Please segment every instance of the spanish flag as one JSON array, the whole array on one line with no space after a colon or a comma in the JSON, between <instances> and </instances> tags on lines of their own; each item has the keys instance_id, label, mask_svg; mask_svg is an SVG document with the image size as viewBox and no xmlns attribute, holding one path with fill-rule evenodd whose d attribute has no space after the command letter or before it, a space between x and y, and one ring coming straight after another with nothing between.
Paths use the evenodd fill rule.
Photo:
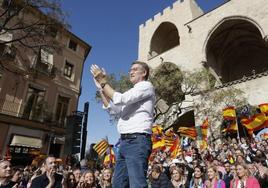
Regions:
<instances>
[{"instance_id":1,"label":"spanish flag","mask_svg":"<svg viewBox=\"0 0 268 188\"><path fill-rule=\"evenodd\" d=\"M260 109L261 112L267 115L268 115L268 103L266 103L258 105Z\"/></svg>"},{"instance_id":2,"label":"spanish flag","mask_svg":"<svg viewBox=\"0 0 268 188\"><path fill-rule=\"evenodd\" d=\"M223 129L222 132L230 132L234 133L238 131L238 126L236 121L233 121L229 126L228 124L227 128Z\"/></svg>"},{"instance_id":3,"label":"spanish flag","mask_svg":"<svg viewBox=\"0 0 268 188\"><path fill-rule=\"evenodd\" d=\"M250 118L249 119L247 118L241 119L241 121L242 125L246 127L249 133L251 134L254 132L252 131L257 131L262 129L268 127L268 117L263 113L259 113L261 114L256 114Z\"/></svg>"},{"instance_id":4,"label":"spanish flag","mask_svg":"<svg viewBox=\"0 0 268 188\"><path fill-rule=\"evenodd\" d=\"M203 139L206 138L207 138L209 124L208 119L207 117L201 126L202 135Z\"/></svg>"},{"instance_id":5,"label":"spanish flag","mask_svg":"<svg viewBox=\"0 0 268 188\"><path fill-rule=\"evenodd\" d=\"M224 109L223 110L223 118L226 120L234 120L236 118L236 114L235 107L234 106L230 106Z\"/></svg>"},{"instance_id":6,"label":"spanish flag","mask_svg":"<svg viewBox=\"0 0 268 188\"><path fill-rule=\"evenodd\" d=\"M94 145L93 149L97 152L99 156L103 156L106 152L109 146L108 142L106 141L108 140L103 139L102 140L98 142L98 143Z\"/></svg>"},{"instance_id":7,"label":"spanish flag","mask_svg":"<svg viewBox=\"0 0 268 188\"><path fill-rule=\"evenodd\" d=\"M156 125L152 127L152 134L151 138L152 142L152 148L153 150L158 149L162 149L165 145L165 141L163 137L164 137L163 133L163 129L160 125Z\"/></svg>"}]
</instances>

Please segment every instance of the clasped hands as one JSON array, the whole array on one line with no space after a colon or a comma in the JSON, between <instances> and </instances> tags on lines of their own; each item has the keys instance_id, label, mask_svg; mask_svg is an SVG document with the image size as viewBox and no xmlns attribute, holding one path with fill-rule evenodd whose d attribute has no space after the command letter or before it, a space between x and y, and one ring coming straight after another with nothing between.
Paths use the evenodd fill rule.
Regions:
<instances>
[{"instance_id":1,"label":"clasped hands","mask_svg":"<svg viewBox=\"0 0 268 188\"><path fill-rule=\"evenodd\" d=\"M103 83L105 85L107 82L107 78L105 70L102 67L102 69L97 66L98 65L93 64L93 66L92 64L90 70L94 78L95 85L96 85L98 89L102 89L103 85L102 87Z\"/></svg>"}]
</instances>

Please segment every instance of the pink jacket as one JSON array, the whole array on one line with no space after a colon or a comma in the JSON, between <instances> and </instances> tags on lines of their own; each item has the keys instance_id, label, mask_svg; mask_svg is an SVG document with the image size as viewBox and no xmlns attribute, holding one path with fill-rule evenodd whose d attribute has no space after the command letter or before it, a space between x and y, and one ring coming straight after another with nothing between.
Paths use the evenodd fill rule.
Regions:
<instances>
[{"instance_id":1,"label":"pink jacket","mask_svg":"<svg viewBox=\"0 0 268 188\"><path fill-rule=\"evenodd\" d=\"M246 188L260 188L260 185L258 181L255 177L248 177L246 180ZM233 180L235 181L231 181L230 188L237 188L238 184L238 179Z\"/></svg>"}]
</instances>

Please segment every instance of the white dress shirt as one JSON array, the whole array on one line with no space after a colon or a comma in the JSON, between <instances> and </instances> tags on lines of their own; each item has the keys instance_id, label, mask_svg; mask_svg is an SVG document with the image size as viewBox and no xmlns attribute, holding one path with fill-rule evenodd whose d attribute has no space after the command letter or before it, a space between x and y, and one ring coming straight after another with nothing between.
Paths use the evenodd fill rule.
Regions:
<instances>
[{"instance_id":1,"label":"white dress shirt","mask_svg":"<svg viewBox=\"0 0 268 188\"><path fill-rule=\"evenodd\" d=\"M140 81L134 85L134 87L124 93L115 92L112 99L109 104L107 108L105 108L110 114L115 116L118 120L117 127L119 134L134 133L146 133L151 134L151 128L153 123L154 117L155 93L153 85L148 81Z\"/></svg>"}]
</instances>

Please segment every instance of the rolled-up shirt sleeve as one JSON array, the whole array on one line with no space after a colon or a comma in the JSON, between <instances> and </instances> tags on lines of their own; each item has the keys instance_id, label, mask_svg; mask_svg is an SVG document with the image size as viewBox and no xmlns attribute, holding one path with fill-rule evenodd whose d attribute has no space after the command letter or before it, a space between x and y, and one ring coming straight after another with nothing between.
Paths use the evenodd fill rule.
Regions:
<instances>
[{"instance_id":1,"label":"rolled-up shirt sleeve","mask_svg":"<svg viewBox=\"0 0 268 188\"><path fill-rule=\"evenodd\" d=\"M121 105L117 105L117 106L113 104L113 103L111 100L106 108L103 104L103 109L104 109L110 114L116 116L120 116L121 111L122 107Z\"/></svg>"},{"instance_id":2,"label":"rolled-up shirt sleeve","mask_svg":"<svg viewBox=\"0 0 268 188\"><path fill-rule=\"evenodd\" d=\"M154 90L152 84L149 82L144 81L138 83L131 89L124 93L115 92L112 99L115 106L120 105L126 105L134 103L140 101L153 95L154 95Z\"/></svg>"}]
</instances>

